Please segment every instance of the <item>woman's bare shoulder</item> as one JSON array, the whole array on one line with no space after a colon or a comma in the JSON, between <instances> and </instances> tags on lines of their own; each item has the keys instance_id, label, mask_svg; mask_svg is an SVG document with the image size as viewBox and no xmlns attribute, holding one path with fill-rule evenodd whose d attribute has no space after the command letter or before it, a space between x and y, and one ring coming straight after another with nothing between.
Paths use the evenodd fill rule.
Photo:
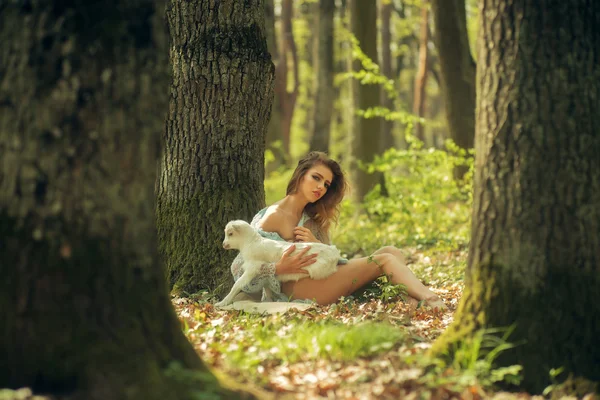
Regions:
<instances>
[{"instance_id":1,"label":"woman's bare shoulder","mask_svg":"<svg viewBox=\"0 0 600 400\"><path fill-rule=\"evenodd\" d=\"M293 239L293 232L292 228L288 227L289 221L287 214L284 212L275 204L267 209L264 216L257 222L257 227L267 232L275 232L285 239L292 237Z\"/></svg>"},{"instance_id":2,"label":"woman's bare shoulder","mask_svg":"<svg viewBox=\"0 0 600 400\"><path fill-rule=\"evenodd\" d=\"M270 232L276 232L281 225L284 221L285 217L284 213L282 213L277 204L271 205L273 206L268 207L263 216L258 222L257 225L262 230Z\"/></svg>"}]
</instances>

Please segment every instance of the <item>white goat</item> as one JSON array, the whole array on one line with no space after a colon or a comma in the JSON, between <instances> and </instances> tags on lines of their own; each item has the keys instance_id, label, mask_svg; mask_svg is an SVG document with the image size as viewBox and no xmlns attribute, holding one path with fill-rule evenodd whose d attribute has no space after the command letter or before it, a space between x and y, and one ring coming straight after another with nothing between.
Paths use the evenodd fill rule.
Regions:
<instances>
[{"instance_id":1,"label":"white goat","mask_svg":"<svg viewBox=\"0 0 600 400\"><path fill-rule=\"evenodd\" d=\"M244 271L242 275L234 284L228 295L215 306L225 306L232 303L233 299L242 289L245 285L249 284L259 271L261 265L267 262L277 262L281 258L284 251L290 247L292 243L285 242L264 238L249 224L241 219L229 222L226 226L223 244L224 249L239 249L244 262L242 266ZM320 243L293 243L296 247L294 253L310 246L307 255L317 253L316 263L303 267L312 279L323 279L334 273L338 269L337 264L340 257L340 252L336 247ZM277 279L281 281L296 281L307 276L305 274L291 274L277 275Z\"/></svg>"}]
</instances>

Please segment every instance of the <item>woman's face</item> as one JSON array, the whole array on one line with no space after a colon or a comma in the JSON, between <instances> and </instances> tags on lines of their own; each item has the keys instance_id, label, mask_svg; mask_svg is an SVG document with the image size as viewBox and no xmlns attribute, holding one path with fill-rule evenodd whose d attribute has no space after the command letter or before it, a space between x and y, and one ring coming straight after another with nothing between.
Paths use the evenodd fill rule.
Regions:
<instances>
[{"instance_id":1,"label":"woman's face","mask_svg":"<svg viewBox=\"0 0 600 400\"><path fill-rule=\"evenodd\" d=\"M329 188L333 179L333 173L328 167L322 164L316 164L306 172L301 181L298 190L301 193L312 203L313 203L323 197Z\"/></svg>"}]
</instances>

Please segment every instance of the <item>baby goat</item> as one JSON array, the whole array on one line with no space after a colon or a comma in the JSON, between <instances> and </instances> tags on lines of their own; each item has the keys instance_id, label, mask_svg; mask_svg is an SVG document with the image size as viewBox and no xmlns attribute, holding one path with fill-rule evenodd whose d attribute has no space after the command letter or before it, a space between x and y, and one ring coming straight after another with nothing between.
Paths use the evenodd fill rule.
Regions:
<instances>
[{"instance_id":1,"label":"baby goat","mask_svg":"<svg viewBox=\"0 0 600 400\"><path fill-rule=\"evenodd\" d=\"M242 275L234 284L228 295L215 306L224 306L232 303L233 299L259 272L261 264L272 262L276 262L281 259L283 252L293 244L285 242L264 238L249 224L241 219L229 222L226 226L223 244L224 249L239 249L244 262L242 267L244 271ZM293 243L296 247L294 253L310 246L307 254L318 254L316 262L303 268L312 279L324 279L337 271L340 254L339 250L334 246L318 243ZM291 274L277 275L277 279L281 281L296 281L307 276L305 274Z\"/></svg>"}]
</instances>

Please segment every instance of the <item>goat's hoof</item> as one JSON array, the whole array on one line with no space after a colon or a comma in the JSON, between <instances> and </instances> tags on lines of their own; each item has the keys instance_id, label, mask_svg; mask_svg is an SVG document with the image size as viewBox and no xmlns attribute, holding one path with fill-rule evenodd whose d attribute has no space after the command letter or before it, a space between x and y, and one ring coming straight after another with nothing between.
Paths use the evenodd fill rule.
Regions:
<instances>
[{"instance_id":1,"label":"goat's hoof","mask_svg":"<svg viewBox=\"0 0 600 400\"><path fill-rule=\"evenodd\" d=\"M223 307L228 305L231 303L224 301L220 301L222 302L219 302L214 305L216 307L220 307L218 308Z\"/></svg>"}]
</instances>

